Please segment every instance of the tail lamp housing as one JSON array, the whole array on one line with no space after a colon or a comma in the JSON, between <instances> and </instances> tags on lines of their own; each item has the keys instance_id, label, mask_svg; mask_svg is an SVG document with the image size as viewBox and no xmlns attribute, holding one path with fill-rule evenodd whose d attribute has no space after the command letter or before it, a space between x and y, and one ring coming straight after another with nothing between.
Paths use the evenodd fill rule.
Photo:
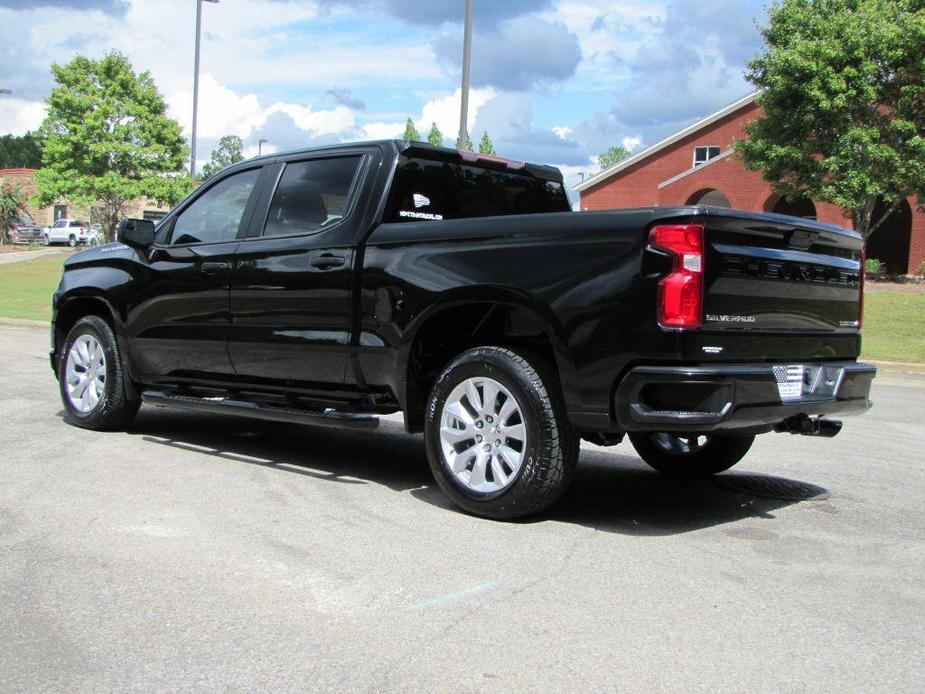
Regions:
<instances>
[{"instance_id":1,"label":"tail lamp housing","mask_svg":"<svg viewBox=\"0 0 925 694\"><path fill-rule=\"evenodd\" d=\"M649 235L650 245L673 256L673 270L658 283L658 322L663 328L678 329L695 329L701 327L703 318L704 229L702 225L689 224L685 225L659 225L652 228Z\"/></svg>"}]
</instances>

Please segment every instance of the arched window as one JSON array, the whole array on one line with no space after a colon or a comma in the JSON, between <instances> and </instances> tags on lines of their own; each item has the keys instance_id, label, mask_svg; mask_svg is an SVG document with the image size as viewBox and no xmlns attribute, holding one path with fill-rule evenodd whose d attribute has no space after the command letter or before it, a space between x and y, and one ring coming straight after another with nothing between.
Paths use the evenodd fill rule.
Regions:
<instances>
[{"instance_id":1,"label":"arched window","mask_svg":"<svg viewBox=\"0 0 925 694\"><path fill-rule=\"evenodd\" d=\"M703 189L693 194L688 200L686 204L691 205L696 205L721 208L731 208L732 206L727 196L719 190L713 189Z\"/></svg>"},{"instance_id":2,"label":"arched window","mask_svg":"<svg viewBox=\"0 0 925 694\"><path fill-rule=\"evenodd\" d=\"M773 195L766 203L764 209L769 212L785 215L810 219L817 219L817 214L816 207L811 199L807 198L797 198L790 200L784 197L777 195Z\"/></svg>"},{"instance_id":3,"label":"arched window","mask_svg":"<svg viewBox=\"0 0 925 694\"><path fill-rule=\"evenodd\" d=\"M874 258L879 260L886 266L885 271L890 274L905 274L913 269L908 267L911 241L912 211L908 202L903 200L897 208L869 238L866 245L866 254L868 258ZM879 220L884 211L882 202L877 205L874 213L873 221Z\"/></svg>"}]
</instances>

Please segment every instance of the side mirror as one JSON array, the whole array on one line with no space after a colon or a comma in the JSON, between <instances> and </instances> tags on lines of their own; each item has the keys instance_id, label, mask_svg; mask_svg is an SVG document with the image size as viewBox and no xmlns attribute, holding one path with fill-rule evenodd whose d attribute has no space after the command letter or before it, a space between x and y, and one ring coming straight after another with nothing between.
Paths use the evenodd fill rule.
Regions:
<instances>
[{"instance_id":1,"label":"side mirror","mask_svg":"<svg viewBox=\"0 0 925 694\"><path fill-rule=\"evenodd\" d=\"M127 245L138 248L147 248L153 244L155 236L155 226L153 222L149 220L137 219L125 219L119 222L117 229L117 240Z\"/></svg>"}]
</instances>

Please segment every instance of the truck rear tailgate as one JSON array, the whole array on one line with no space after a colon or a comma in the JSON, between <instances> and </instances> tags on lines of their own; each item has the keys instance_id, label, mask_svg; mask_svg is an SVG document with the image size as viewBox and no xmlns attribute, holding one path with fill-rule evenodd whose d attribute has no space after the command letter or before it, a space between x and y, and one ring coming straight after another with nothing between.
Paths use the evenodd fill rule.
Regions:
<instances>
[{"instance_id":1,"label":"truck rear tailgate","mask_svg":"<svg viewBox=\"0 0 925 694\"><path fill-rule=\"evenodd\" d=\"M855 232L831 225L785 216L709 209L701 220L705 227L704 292L704 319L702 329L697 332L697 358L786 360L855 358L859 355L862 278L861 256L864 239Z\"/></svg>"}]
</instances>

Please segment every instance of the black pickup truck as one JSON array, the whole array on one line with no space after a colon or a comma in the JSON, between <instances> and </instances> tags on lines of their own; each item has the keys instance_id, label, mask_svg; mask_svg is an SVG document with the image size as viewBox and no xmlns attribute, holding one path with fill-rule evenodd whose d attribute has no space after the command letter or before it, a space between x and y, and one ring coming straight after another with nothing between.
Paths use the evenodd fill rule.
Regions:
<instances>
[{"instance_id":1,"label":"black pickup truck","mask_svg":"<svg viewBox=\"0 0 925 694\"><path fill-rule=\"evenodd\" d=\"M579 439L615 445L627 434L641 457L659 471L682 477L710 475L731 467L745 455L756 434L774 431L834 437L842 423L825 417L866 411L875 368L858 362L862 313L862 238L852 231L799 218L698 207L636 209L593 213L572 213L558 169L401 141L386 141L308 150L244 161L211 178L159 222L124 220L118 241L69 257L54 300L51 359L69 422L93 430L127 426L142 404L364 430L378 425L377 415L403 411L408 432L423 432L430 465L440 487L464 510L490 518L507 519L541 511L562 495L577 464Z\"/></svg>"}]
</instances>

